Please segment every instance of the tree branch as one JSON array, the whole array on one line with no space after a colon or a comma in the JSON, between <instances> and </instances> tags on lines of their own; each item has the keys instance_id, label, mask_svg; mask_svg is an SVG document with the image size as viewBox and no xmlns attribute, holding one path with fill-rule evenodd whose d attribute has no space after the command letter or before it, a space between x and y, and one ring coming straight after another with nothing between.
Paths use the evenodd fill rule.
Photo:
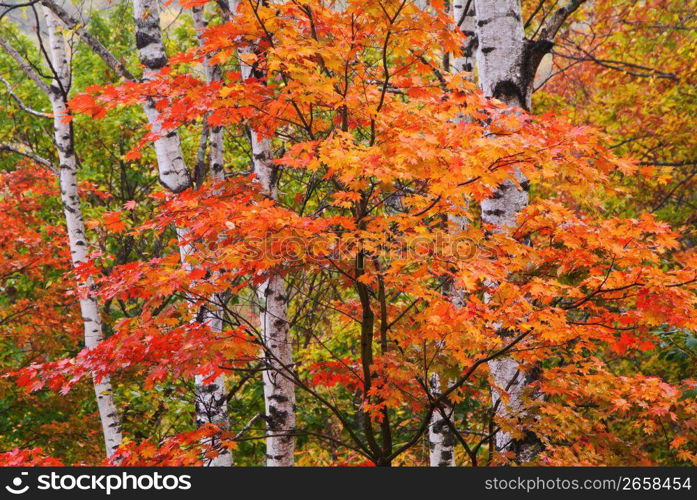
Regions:
<instances>
[{"instance_id":1,"label":"tree branch","mask_svg":"<svg viewBox=\"0 0 697 500\"><path fill-rule=\"evenodd\" d=\"M27 113L38 117L47 118L52 118L52 115L50 113L46 113L39 111L33 109L24 104L24 102L13 91L11 84L7 80L0 76L0 81L6 86L8 93L21 109Z\"/></svg>"},{"instance_id":2,"label":"tree branch","mask_svg":"<svg viewBox=\"0 0 697 500\"><path fill-rule=\"evenodd\" d=\"M0 152L4 151L14 153L25 157L31 159L37 163L52 170L55 173L59 172L56 166L46 159L37 155L31 151L25 146L21 145L4 143L0 143Z\"/></svg>"},{"instance_id":3,"label":"tree branch","mask_svg":"<svg viewBox=\"0 0 697 500\"><path fill-rule=\"evenodd\" d=\"M79 21L73 17L53 0L41 0L41 3L55 14L67 28L75 30L84 42L110 67L120 76L126 79L134 80L135 78L128 70L96 37L89 33Z\"/></svg>"},{"instance_id":4,"label":"tree branch","mask_svg":"<svg viewBox=\"0 0 697 500\"><path fill-rule=\"evenodd\" d=\"M35 82L36 84L47 96L51 94L51 89L39 74L20 54L4 37L0 36L0 47L2 47L8 55L14 59L28 78Z\"/></svg>"},{"instance_id":5,"label":"tree branch","mask_svg":"<svg viewBox=\"0 0 697 500\"><path fill-rule=\"evenodd\" d=\"M551 16L543 25L539 31L539 39L553 40L559 30L568 17L576 11L586 0L569 0L551 15Z\"/></svg>"}]
</instances>

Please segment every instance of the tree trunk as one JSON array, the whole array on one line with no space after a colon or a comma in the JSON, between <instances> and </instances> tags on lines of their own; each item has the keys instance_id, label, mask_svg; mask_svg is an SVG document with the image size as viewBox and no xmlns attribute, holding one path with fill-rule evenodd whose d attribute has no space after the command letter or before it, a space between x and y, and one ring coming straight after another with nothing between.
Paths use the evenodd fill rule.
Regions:
<instances>
[{"instance_id":1,"label":"tree trunk","mask_svg":"<svg viewBox=\"0 0 697 500\"><path fill-rule=\"evenodd\" d=\"M56 73L49 92L54 118L54 138L60 162L59 181L66 223L72 262L74 266L87 261L87 244L85 229L77 186L77 161L74 149L72 125L63 121L68 114L66 100L70 82L70 70L65 51L65 41L58 28L57 20L49 10L43 8L49 36L49 48L51 63ZM107 456L111 456L120 445L122 439L120 418L115 405L110 379L105 377L98 381L93 377L94 385L103 432ZM95 347L103 340L102 324L98 304L91 290L93 286L92 279L77 284L79 288L88 291L87 296L79 301L84 325L85 345L89 350Z\"/></svg>"},{"instance_id":2,"label":"tree trunk","mask_svg":"<svg viewBox=\"0 0 697 500\"><path fill-rule=\"evenodd\" d=\"M474 61L474 51L476 47L476 37L474 31L474 9L473 2L469 0L453 0L451 8L451 14L454 24L461 29L467 38L459 53L451 54L447 64L446 69L454 73L469 73L473 71ZM454 449L456 442L451 428L447 424L446 419L437 408L433 413L429 427L429 460L431 466L455 466ZM433 374L429 382L431 394L434 398L440 396L442 383L438 374ZM449 216L449 223L456 227L455 232L463 230L470 222L463 217L457 217ZM461 291L456 289L451 282L445 288L445 292L454 302L458 302ZM455 411L446 400L445 415L450 419ZM447 386L447 382L442 384Z\"/></svg>"},{"instance_id":3,"label":"tree trunk","mask_svg":"<svg viewBox=\"0 0 697 500\"><path fill-rule=\"evenodd\" d=\"M257 293L260 304L260 320L262 340L264 347L264 362L265 368L263 378L267 433L266 442L266 466L290 466L294 465L295 425L295 386L288 372L292 369L292 346L287 315L288 298L285 283L282 277L272 273L266 282L259 286ZM267 139L260 139L255 131L251 130L250 134L254 172L264 194L275 200L278 196L277 189L277 168L272 162L271 142ZM246 80L252 75L253 68L241 62L242 78Z\"/></svg>"},{"instance_id":4,"label":"tree trunk","mask_svg":"<svg viewBox=\"0 0 697 500\"><path fill-rule=\"evenodd\" d=\"M525 39L521 11L520 0L474 0L478 46L476 54L480 86L487 97L496 98L513 107L530 108L534 71L531 64L532 44ZM515 171L514 175L521 190L512 180L507 180L497 187L492 197L481 202L482 221L493 226L495 231L505 231L516 225L517 214L528 205L528 181L520 171ZM509 402L504 404L496 390L492 392L493 404L503 416L521 419L526 416L523 401L527 386L532 381L533 375L520 372L518 362L510 356L490 361L488 365L496 386L505 389L509 396ZM499 432L496 436L496 448L502 452L514 451L516 463L531 461L542 449L541 443L535 435L529 432L521 439L512 439L509 433ZM498 333L503 337L508 333L498 329Z\"/></svg>"},{"instance_id":5,"label":"tree trunk","mask_svg":"<svg viewBox=\"0 0 697 500\"><path fill-rule=\"evenodd\" d=\"M214 180L224 180L225 176L223 166L224 144L223 146L224 130L219 126L215 126L210 128L209 139L209 168L211 176ZM198 33L199 45L204 41L199 36L207 28L207 22L205 18L205 9L203 6L193 7L192 14L195 29ZM203 67L206 80L207 83L221 80L221 71L218 66L210 64L208 55L206 55L203 62Z\"/></svg>"},{"instance_id":6,"label":"tree trunk","mask_svg":"<svg viewBox=\"0 0 697 500\"><path fill-rule=\"evenodd\" d=\"M154 77L156 73L168 63L167 57L162 40L159 16L159 9L157 0L134 0L134 16L136 28L136 46L138 50L140 61L144 68L143 79L147 81ZM155 146L159 172L160 183L167 189L175 193L181 192L191 186L192 182L189 172L183 158L179 136L176 131L170 131L165 133L155 141ZM143 106L147 118L153 132L158 135L163 133L158 112L153 101L149 100Z\"/></svg>"},{"instance_id":7,"label":"tree trunk","mask_svg":"<svg viewBox=\"0 0 697 500\"><path fill-rule=\"evenodd\" d=\"M209 383L205 383L205 375L200 374L195 376L196 400L195 406L197 427L210 423L216 425L223 430L229 428L229 420L227 402L227 393L225 389L225 378L222 374L218 376ZM218 439L214 438L210 441L204 441L204 444L210 445L217 450L219 454L208 462L207 466L228 467L233 464L233 458L229 449L222 446ZM204 322L208 323L212 332L222 332L223 323L217 297L212 300L214 305L206 306L204 313Z\"/></svg>"},{"instance_id":8,"label":"tree trunk","mask_svg":"<svg viewBox=\"0 0 697 500\"><path fill-rule=\"evenodd\" d=\"M281 276L274 274L258 288L258 294L260 305L260 318L262 338L265 350L263 380L267 434L266 441L266 466L290 466L294 465L295 397L295 385L286 372L292 369L292 345L290 339L287 317L287 298L284 280Z\"/></svg>"},{"instance_id":9,"label":"tree trunk","mask_svg":"<svg viewBox=\"0 0 697 500\"><path fill-rule=\"evenodd\" d=\"M223 375L218 376L213 382L207 385L203 383L203 377L199 375L196 379L197 399L197 424L213 423L223 428L229 427L229 420L227 412L227 395L225 389L225 379ZM211 127L209 138L209 170L212 178L217 181L225 180L224 162L223 127ZM208 323L212 332L221 332L223 328L222 313L223 315L222 298L216 294L212 299L212 304L206 307L204 313L204 321ZM195 27L199 34L207 27L204 6L194 7L192 13ZM203 61L204 72L207 83L221 79L221 73L219 67L210 64L208 56ZM211 466L231 466L233 461L232 454L225 448L222 453L211 461ZM199 43L203 42L199 35Z\"/></svg>"},{"instance_id":10,"label":"tree trunk","mask_svg":"<svg viewBox=\"0 0 697 500\"><path fill-rule=\"evenodd\" d=\"M136 43L140 61L144 68L143 80L152 79L159 70L167 64L168 60L162 40L159 15L159 8L157 0L134 0L134 14L136 29ZM175 193L180 192L192 186L192 179L183 157L179 136L176 131L168 131L155 141L155 145L160 183L167 189ZM229 426L227 411L227 398L224 375L217 376L214 381L204 385L205 373L195 376L196 396L196 421L198 425L212 423L224 428ZM151 100L142 105L153 133L159 134L163 132L160 121L160 115ZM182 241L186 239L186 229L177 228L182 266L187 267L187 259L193 249ZM227 449L220 448L220 454L208 464L212 466L230 466L233 458ZM204 315L213 333L221 331L222 327L218 312L211 311ZM219 150L211 158L218 162L212 172L219 177L223 175L222 162L222 142L218 142ZM215 439L210 445L219 448L219 444ZM218 129L217 134L223 133Z\"/></svg>"},{"instance_id":11,"label":"tree trunk","mask_svg":"<svg viewBox=\"0 0 697 500\"><path fill-rule=\"evenodd\" d=\"M454 451L455 439L447 421L451 420L454 412L451 406L448 404L443 407L443 414L439 409L435 409L432 415L428 433L429 445L429 456L430 466L435 467L455 467ZM435 399L441 396L441 385L439 376L436 374L432 374L429 382L431 394Z\"/></svg>"},{"instance_id":12,"label":"tree trunk","mask_svg":"<svg viewBox=\"0 0 697 500\"><path fill-rule=\"evenodd\" d=\"M475 28L475 19L474 2L471 0L452 0L451 14L454 22L466 36L465 44L461 49L460 53L456 54L452 54L452 58L449 62L449 70L454 73L465 72L472 72L474 67L474 56L477 45L477 40ZM467 7L467 12L464 11Z\"/></svg>"}]
</instances>

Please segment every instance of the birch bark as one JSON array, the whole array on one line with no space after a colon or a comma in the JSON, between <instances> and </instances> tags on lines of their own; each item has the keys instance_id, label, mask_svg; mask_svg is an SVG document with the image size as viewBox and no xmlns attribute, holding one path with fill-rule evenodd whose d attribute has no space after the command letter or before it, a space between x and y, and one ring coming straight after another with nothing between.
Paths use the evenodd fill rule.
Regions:
<instances>
[{"instance_id":1,"label":"birch bark","mask_svg":"<svg viewBox=\"0 0 697 500\"><path fill-rule=\"evenodd\" d=\"M159 114L153 101L149 100L143 106L145 114L153 132L160 136L155 142L155 146L159 172L160 183L167 189L175 193L181 192L191 186L192 182L189 172L183 158L179 136L176 131L164 132L159 119ZM140 61L144 69L143 80L147 81L153 78L159 70L165 66L168 61L162 40L160 25L158 1L154 0L134 0L134 17L136 28L136 46L138 50Z\"/></svg>"},{"instance_id":2,"label":"birch bark","mask_svg":"<svg viewBox=\"0 0 697 500\"><path fill-rule=\"evenodd\" d=\"M210 128L209 139L209 169L214 180L224 180L223 158L224 154L223 134L224 132L222 126L215 126ZM199 35L207 28L207 22L205 18L205 10L203 6L193 7L192 14L194 22L194 26L198 34L199 46L204 42ZM219 67L215 65L211 65L207 55L203 62L203 67L205 76L207 83L221 80L221 71Z\"/></svg>"},{"instance_id":3,"label":"birch bark","mask_svg":"<svg viewBox=\"0 0 697 500\"><path fill-rule=\"evenodd\" d=\"M266 466L292 466L294 462L296 416L295 411L295 386L289 373L293 368L293 356L287 312L288 296L284 278L272 272L266 281L258 287L257 294L259 305L259 319L264 350L263 357L264 366L263 377L266 429ZM273 156L270 139L260 137L252 127L250 134L253 164L253 170L265 196L278 200L277 181L278 167L272 163ZM254 68L240 60L242 79L246 80L254 76ZM229 0L229 17L234 18L240 0ZM239 52L254 51L256 47L252 46Z\"/></svg>"},{"instance_id":4,"label":"birch bark","mask_svg":"<svg viewBox=\"0 0 697 500\"><path fill-rule=\"evenodd\" d=\"M513 107L529 109L531 101L531 83L534 75L529 75L528 57L530 46L525 39L521 11L520 0L474 0L476 15L476 28L478 43L476 54L480 87L486 96L496 98ZM495 231L505 231L515 225L518 213L528 205L528 181L520 171L515 171L514 176L521 189L512 181L508 179L499 185L491 197L481 202L481 216L483 222L493 225ZM492 391L493 405L506 417L525 418L524 394L534 375L520 371L519 362L509 356L488 362L495 385L506 390L509 398L505 404L496 390ZM513 451L517 462L531 461L541 450L541 444L537 436L529 432L521 439L513 439L509 433L498 432L495 439L497 449L502 452ZM497 327L497 333L502 336L508 334Z\"/></svg>"},{"instance_id":5,"label":"birch bark","mask_svg":"<svg viewBox=\"0 0 697 500\"><path fill-rule=\"evenodd\" d=\"M452 420L454 412L452 407L447 401L443 404L441 409L443 413L437 409L433 412L429 426L428 432L429 448L429 463L431 467L454 467L455 463L454 452L455 438L448 424L448 420ZM441 396L441 383L439 375L434 372L429 381L429 389L433 398L436 399Z\"/></svg>"},{"instance_id":6,"label":"birch bark","mask_svg":"<svg viewBox=\"0 0 697 500\"><path fill-rule=\"evenodd\" d=\"M450 70L455 73L464 72L472 72L474 68L474 55L477 45L477 40L475 28L475 13L473 0L452 0L451 14L454 22L466 36L465 44L461 49L460 53L451 55Z\"/></svg>"},{"instance_id":7,"label":"birch bark","mask_svg":"<svg viewBox=\"0 0 697 500\"><path fill-rule=\"evenodd\" d=\"M153 132L161 136L155 143L160 183L167 189L175 193L180 192L192 186L192 180L183 156L179 136L176 131L163 132L160 121L160 115L152 101L148 101L142 106ZM134 17L136 28L136 44L140 61L144 68L143 79L148 80L154 78L157 72L166 65L168 61L161 34L158 0L134 0ZM227 411L227 396L224 376L220 375L209 383L205 383L206 373L195 376L196 396L196 421L198 425L212 423L224 428L229 426ZM181 261L184 268L188 267L187 259L193 250L190 245L186 243L187 233L184 228L177 228ZM209 466L231 466L232 456L228 450L219 446L216 439L210 444L218 449L219 455L210 461ZM215 306L203 312L212 332L221 332L222 326L219 311L215 311ZM222 162L222 143L218 142L221 150L210 157L216 161L216 165L212 172L219 178L223 175ZM217 130L219 140L223 131Z\"/></svg>"},{"instance_id":8,"label":"birch bark","mask_svg":"<svg viewBox=\"0 0 697 500\"><path fill-rule=\"evenodd\" d=\"M66 223L72 262L74 266L87 261L87 242L81 206L77 186L77 159L75 153L71 124L63 121L68 114L66 99L70 83L70 68L67 60L64 40L55 17L49 10L44 8L44 18L48 29L50 62L55 74L52 84L49 89L49 96L54 117L54 138L60 163L59 182ZM108 376L98 380L93 376L94 387L96 395L107 455L111 457L122 441L120 418L116 408L111 384ZM98 304L91 290L93 286L92 279L77 284L79 288L87 292L86 296L79 301L84 327L86 348L93 349L103 340L102 324Z\"/></svg>"},{"instance_id":9,"label":"birch bark","mask_svg":"<svg viewBox=\"0 0 697 500\"><path fill-rule=\"evenodd\" d=\"M267 281L261 284L257 291L260 308L260 321L262 340L264 347L264 365L263 380L267 434L266 441L266 466L290 466L294 464L295 427L296 423L295 408L295 386L288 372L293 369L292 343L290 336L287 311L288 301L287 291L283 277L272 272ZM264 194L276 200L278 196L276 178L278 169L272 163L271 141L267 139L260 139L255 131L250 130L254 172ZM243 79L249 78L252 68L243 65Z\"/></svg>"},{"instance_id":10,"label":"birch bark","mask_svg":"<svg viewBox=\"0 0 697 500\"><path fill-rule=\"evenodd\" d=\"M443 412L437 410L433 412L428 430L429 446L429 461L431 466L446 467L455 467L454 447L456 443L455 437L446 419L451 419L454 413L454 408L448 403L442 408ZM474 28L474 9L473 2L469 0L454 0L451 5L451 15L455 26L459 27L467 37L459 53L451 54L448 62L449 70L454 73L469 73L473 71L474 65L474 51L477 43ZM437 398L441 395L441 384L447 386L447 380L444 384L437 374L433 374L428 382L432 397ZM464 217L449 217L450 224L455 227L456 232L465 228L470 223ZM456 302L460 292L450 282L444 291Z\"/></svg>"}]
</instances>

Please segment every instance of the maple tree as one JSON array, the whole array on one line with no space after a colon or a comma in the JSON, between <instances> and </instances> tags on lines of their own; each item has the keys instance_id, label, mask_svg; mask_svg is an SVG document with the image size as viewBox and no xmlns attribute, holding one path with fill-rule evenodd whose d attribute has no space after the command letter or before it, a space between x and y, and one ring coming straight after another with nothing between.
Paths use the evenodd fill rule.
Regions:
<instances>
[{"instance_id":1,"label":"maple tree","mask_svg":"<svg viewBox=\"0 0 697 500\"><path fill-rule=\"evenodd\" d=\"M520 45L538 53L518 70L497 64L497 34L487 22L487 2L413 2L408 0L181 2L192 14L173 39L163 39L155 2L136 1L135 38L143 71L102 44L107 30L87 29L50 0L43 1L45 11L81 41L88 67L106 64L108 76L87 82L69 96L69 109L56 123L108 131L143 109L149 124L127 130L128 149L120 145L121 193L116 204L102 173L92 175L84 194L93 251L72 265L64 244L66 237L50 169L32 170L31 164L52 164L33 149L4 144L12 159L0 197L5 205L0 273L20 280L35 312L15 318L28 300L2 301L2 340L17 349L32 341L31 352L5 364L3 385L24 402L42 394L48 408L85 403L85 381L110 381L125 437L107 456L49 447L8 446L0 464L51 464L55 461L112 465L227 465L231 463L281 465L483 465L529 463L555 465L695 464L696 382L689 368L664 366L666 345L694 357L696 256L682 230L649 213L612 213L605 205L624 194L642 166L614 154L601 131L554 112L554 93L575 90L553 86L542 104L553 111L538 115L531 109L534 72L579 1L562 14L543 2L522 6ZM80 351L76 301L92 297L100 305L105 339ZM87 146L82 162L98 165L101 155ZM93 139L80 133L75 141L78 152ZM523 40L524 30L538 28L544 36ZM593 22L608 23L602 1ZM59 136L53 146L64 155Z\"/></svg>"}]
</instances>

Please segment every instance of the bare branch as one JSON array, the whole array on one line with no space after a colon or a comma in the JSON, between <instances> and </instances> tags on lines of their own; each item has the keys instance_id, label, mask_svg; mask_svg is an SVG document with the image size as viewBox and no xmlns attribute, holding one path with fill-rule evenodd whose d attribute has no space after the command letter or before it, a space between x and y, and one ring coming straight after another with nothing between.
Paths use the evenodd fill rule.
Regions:
<instances>
[{"instance_id":1,"label":"bare branch","mask_svg":"<svg viewBox=\"0 0 697 500\"><path fill-rule=\"evenodd\" d=\"M14 59L28 78L35 82L40 89L47 95L51 95L51 89L39 74L20 54L4 37L0 36L0 47L2 47L8 55Z\"/></svg>"},{"instance_id":2,"label":"bare branch","mask_svg":"<svg viewBox=\"0 0 697 500\"><path fill-rule=\"evenodd\" d=\"M240 440L245 433L249 430L256 421L263 418L264 417L260 414L256 414L252 419L250 419L248 423L233 437L234 442L235 441Z\"/></svg>"},{"instance_id":3,"label":"bare branch","mask_svg":"<svg viewBox=\"0 0 697 500\"><path fill-rule=\"evenodd\" d=\"M539 32L539 39L546 40L553 40L559 30L568 17L576 11L586 0L568 0L565 4L555 11L543 25Z\"/></svg>"},{"instance_id":4,"label":"bare branch","mask_svg":"<svg viewBox=\"0 0 697 500\"><path fill-rule=\"evenodd\" d=\"M29 107L22 101L20 97L15 94L10 83L0 75L0 81L6 86L8 93L21 109L27 113L38 117L47 118L52 118L51 114L35 110Z\"/></svg>"},{"instance_id":5,"label":"bare branch","mask_svg":"<svg viewBox=\"0 0 697 500\"><path fill-rule=\"evenodd\" d=\"M121 62L94 36L89 33L80 22L58 4L52 0L41 0L41 3L53 12L67 28L76 30L82 40L110 67L118 74L125 79L134 80L135 78Z\"/></svg>"},{"instance_id":6,"label":"bare branch","mask_svg":"<svg viewBox=\"0 0 697 500\"><path fill-rule=\"evenodd\" d=\"M36 154L23 145L19 144L0 143L0 152L4 151L14 153L30 159L41 165L50 169L55 173L59 172L56 166L48 160Z\"/></svg>"}]
</instances>

